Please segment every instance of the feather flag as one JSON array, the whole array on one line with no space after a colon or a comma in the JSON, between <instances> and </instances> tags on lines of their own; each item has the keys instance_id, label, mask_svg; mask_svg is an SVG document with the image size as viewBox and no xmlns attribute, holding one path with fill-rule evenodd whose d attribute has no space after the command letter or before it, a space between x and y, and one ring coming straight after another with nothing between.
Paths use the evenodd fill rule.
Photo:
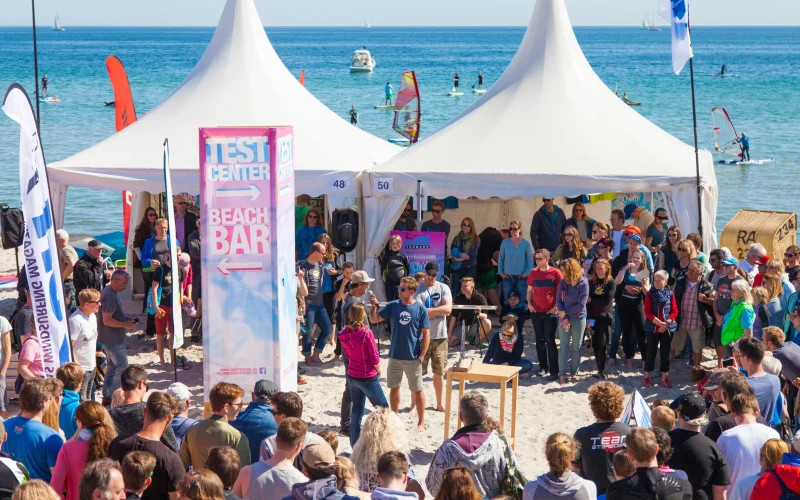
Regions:
<instances>
[{"instance_id":1,"label":"feather flag","mask_svg":"<svg viewBox=\"0 0 800 500\"><path fill-rule=\"evenodd\" d=\"M693 56L691 45L689 29L689 19L688 0L659 0L659 5L658 9L659 15L669 22L671 27L672 53L672 60L673 70L676 75L680 74L685 65Z\"/></svg>"}]
</instances>

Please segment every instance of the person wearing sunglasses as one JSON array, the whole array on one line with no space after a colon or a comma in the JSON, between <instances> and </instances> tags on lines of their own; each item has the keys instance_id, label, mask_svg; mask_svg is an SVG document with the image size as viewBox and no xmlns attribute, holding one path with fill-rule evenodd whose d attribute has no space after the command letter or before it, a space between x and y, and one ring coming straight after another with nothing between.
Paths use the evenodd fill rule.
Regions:
<instances>
[{"instance_id":1,"label":"person wearing sunglasses","mask_svg":"<svg viewBox=\"0 0 800 500\"><path fill-rule=\"evenodd\" d=\"M534 249L545 248L551 253L555 251L558 245L560 236L568 223L563 210L554 204L554 198L542 198L543 205L533 216L529 232L532 244Z\"/></svg>"},{"instance_id":2,"label":"person wearing sunglasses","mask_svg":"<svg viewBox=\"0 0 800 500\"><path fill-rule=\"evenodd\" d=\"M69 319L70 338L74 360L82 367L85 373L79 392L80 401L94 400L94 384L96 365L96 351L98 330L97 323L97 315L101 307L100 292L92 289L87 289L82 291L78 298L80 305Z\"/></svg>"},{"instance_id":3,"label":"person wearing sunglasses","mask_svg":"<svg viewBox=\"0 0 800 500\"><path fill-rule=\"evenodd\" d=\"M132 245L134 252L134 268L142 268L141 256L145 242L156 234L155 223L158 218L158 213L151 207L147 207L140 223L134 230L134 237Z\"/></svg>"},{"instance_id":4,"label":"person wearing sunglasses","mask_svg":"<svg viewBox=\"0 0 800 500\"><path fill-rule=\"evenodd\" d=\"M327 233L320 212L314 208L310 208L305 215L304 224L296 231L295 251L296 253L295 260L301 260L307 257L309 254L312 244L318 241L319 237L323 234Z\"/></svg>"},{"instance_id":5,"label":"person wearing sunglasses","mask_svg":"<svg viewBox=\"0 0 800 500\"><path fill-rule=\"evenodd\" d=\"M645 232L645 243L653 253L657 253L661 248L664 243L666 235L668 231L668 227L666 223L669 219L666 211L663 207L659 207L655 211L653 222L648 226Z\"/></svg>"},{"instance_id":6,"label":"person wearing sunglasses","mask_svg":"<svg viewBox=\"0 0 800 500\"><path fill-rule=\"evenodd\" d=\"M674 265L670 274L669 283L670 286L674 286L674 283L679 279L685 277L688 271L689 264L696 259L698 254L695 246L693 242L685 238L678 243L677 248L679 259Z\"/></svg>"},{"instance_id":7,"label":"person wearing sunglasses","mask_svg":"<svg viewBox=\"0 0 800 500\"><path fill-rule=\"evenodd\" d=\"M465 277L475 278L477 275L477 256L480 245L480 239L476 231L474 221L467 217L462 220L460 232L454 238L451 244L449 258L451 262L451 279L453 283L460 283L461 279Z\"/></svg>"},{"instance_id":8,"label":"person wearing sunglasses","mask_svg":"<svg viewBox=\"0 0 800 500\"><path fill-rule=\"evenodd\" d=\"M574 226L569 226L564 228L560 244L553 255L554 262L560 262L567 259L572 258L576 259L582 267L587 257L587 251L580 238L577 230Z\"/></svg>"},{"instance_id":9,"label":"person wearing sunglasses","mask_svg":"<svg viewBox=\"0 0 800 500\"><path fill-rule=\"evenodd\" d=\"M758 273L758 265L761 259L767 255L766 248L760 243L752 243L748 249L745 259L740 262L739 266L748 276L749 283L752 284L755 277Z\"/></svg>"},{"instance_id":10,"label":"person wearing sunglasses","mask_svg":"<svg viewBox=\"0 0 800 500\"><path fill-rule=\"evenodd\" d=\"M193 213L187 210L188 203L185 196L179 194L174 197L175 236L181 247L185 248L188 243L190 235L196 230L198 217Z\"/></svg>"},{"instance_id":11,"label":"person wearing sunglasses","mask_svg":"<svg viewBox=\"0 0 800 500\"><path fill-rule=\"evenodd\" d=\"M677 248L679 243L683 238L682 233L679 227L673 225L668 228L661 249L664 256L664 268L669 274L680 257Z\"/></svg>"},{"instance_id":12,"label":"person wearing sunglasses","mask_svg":"<svg viewBox=\"0 0 800 500\"><path fill-rule=\"evenodd\" d=\"M414 217L413 205L409 202L404 209L400 217L393 227L393 230L398 231L416 231L418 226Z\"/></svg>"},{"instance_id":13,"label":"person wearing sunglasses","mask_svg":"<svg viewBox=\"0 0 800 500\"><path fill-rule=\"evenodd\" d=\"M442 218L445 211L445 206L442 201L436 200L431 204L431 219L422 223L421 231L426 232L441 232L445 233L445 240L448 240L451 229L451 224Z\"/></svg>"},{"instance_id":14,"label":"person wearing sunglasses","mask_svg":"<svg viewBox=\"0 0 800 500\"><path fill-rule=\"evenodd\" d=\"M793 283L797 281L800 276L800 246L796 245L790 245L784 252L784 256L785 272L788 273L788 280Z\"/></svg>"},{"instance_id":15,"label":"person wearing sunglasses","mask_svg":"<svg viewBox=\"0 0 800 500\"><path fill-rule=\"evenodd\" d=\"M502 279L502 291L506 304L512 292L516 292L519 298L524 298L527 287L527 278L530 272L534 267L533 248L529 242L522 237L522 229L520 221L514 219L509 225L510 237L501 242L498 261L498 274Z\"/></svg>"},{"instance_id":16,"label":"person wearing sunglasses","mask_svg":"<svg viewBox=\"0 0 800 500\"><path fill-rule=\"evenodd\" d=\"M572 216L566 220L566 225L574 227L578 230L580 241L585 241L592 238L592 229L595 222L587 213L584 204L579 201L572 206Z\"/></svg>"},{"instance_id":17,"label":"person wearing sunglasses","mask_svg":"<svg viewBox=\"0 0 800 500\"><path fill-rule=\"evenodd\" d=\"M307 328L302 337L302 353L305 359L305 363L309 366L322 363L320 356L326 345L333 329L332 323L324 304L323 295L324 263L325 245L315 241L311 246L306 259L297 264L302 273L308 292L305 298L305 320ZM315 323L319 327L320 333L315 344L313 342L313 331Z\"/></svg>"},{"instance_id":18,"label":"person wearing sunglasses","mask_svg":"<svg viewBox=\"0 0 800 500\"><path fill-rule=\"evenodd\" d=\"M550 252L546 249L540 248L536 250L534 258L536 266L528 275L526 296L528 310L530 314L532 326L535 334L537 357L539 361L539 368L537 375L549 374L548 381L557 381L559 370L558 349L555 341L558 324L556 302L556 296L558 287L563 278L561 271L556 267L550 267Z\"/></svg>"}]
</instances>

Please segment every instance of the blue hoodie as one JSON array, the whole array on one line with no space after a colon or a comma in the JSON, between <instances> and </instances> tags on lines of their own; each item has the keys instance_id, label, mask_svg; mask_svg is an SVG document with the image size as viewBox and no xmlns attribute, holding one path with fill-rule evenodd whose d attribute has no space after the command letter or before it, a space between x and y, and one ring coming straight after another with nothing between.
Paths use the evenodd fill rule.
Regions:
<instances>
[{"instance_id":1,"label":"blue hoodie","mask_svg":"<svg viewBox=\"0 0 800 500\"><path fill-rule=\"evenodd\" d=\"M257 402L251 402L245 410L240 412L234 421L229 422L231 426L238 430L248 438L251 451L251 457L252 463L258 462L262 441L267 438L272 436L277 433L278 426L274 418L273 409L269 404Z\"/></svg>"},{"instance_id":2,"label":"blue hoodie","mask_svg":"<svg viewBox=\"0 0 800 500\"><path fill-rule=\"evenodd\" d=\"M76 432L77 430L77 424L75 418L75 412L80 402L80 398L78 393L70 390L63 389L62 399L59 416L59 426L69 441Z\"/></svg>"}]
</instances>

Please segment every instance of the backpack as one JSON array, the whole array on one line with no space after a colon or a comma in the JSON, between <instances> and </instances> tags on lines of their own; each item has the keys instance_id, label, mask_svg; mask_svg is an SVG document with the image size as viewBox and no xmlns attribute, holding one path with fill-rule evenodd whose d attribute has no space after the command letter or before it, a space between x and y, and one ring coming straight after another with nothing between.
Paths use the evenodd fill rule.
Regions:
<instances>
[{"instance_id":1,"label":"backpack","mask_svg":"<svg viewBox=\"0 0 800 500\"><path fill-rule=\"evenodd\" d=\"M332 230L330 235L333 246L337 248L344 253L349 253L355 250L358 243L359 235L359 215L357 211L347 208L343 209L335 209L332 215Z\"/></svg>"},{"instance_id":2,"label":"backpack","mask_svg":"<svg viewBox=\"0 0 800 500\"><path fill-rule=\"evenodd\" d=\"M781 493L777 500L800 500L800 494L796 493L790 489L788 487L780 477L776 470L772 467L768 472L772 473L777 480L781 489Z\"/></svg>"},{"instance_id":3,"label":"backpack","mask_svg":"<svg viewBox=\"0 0 800 500\"><path fill-rule=\"evenodd\" d=\"M511 458L510 445L504 435L498 435L504 447L504 455L506 463L506 471L502 478L500 487L502 495L508 496L517 500L521 500L525 484L528 482L523 473L518 468L514 466Z\"/></svg>"},{"instance_id":4,"label":"backpack","mask_svg":"<svg viewBox=\"0 0 800 500\"><path fill-rule=\"evenodd\" d=\"M25 223L24 222L24 215L21 209L15 208L10 208L8 204L2 203L0 206L0 223L2 226L2 242L3 248L14 248L23 244Z\"/></svg>"}]
</instances>

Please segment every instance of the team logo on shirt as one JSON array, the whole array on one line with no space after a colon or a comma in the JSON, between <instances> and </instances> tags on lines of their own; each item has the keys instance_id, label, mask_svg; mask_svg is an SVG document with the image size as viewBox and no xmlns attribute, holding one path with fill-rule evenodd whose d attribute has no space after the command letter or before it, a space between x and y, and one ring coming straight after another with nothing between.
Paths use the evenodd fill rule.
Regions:
<instances>
[{"instance_id":1,"label":"team logo on shirt","mask_svg":"<svg viewBox=\"0 0 800 500\"><path fill-rule=\"evenodd\" d=\"M400 313L399 318L399 323L402 325L407 325L409 324L411 320L411 316L409 312L405 311L404 311Z\"/></svg>"},{"instance_id":2,"label":"team logo on shirt","mask_svg":"<svg viewBox=\"0 0 800 500\"><path fill-rule=\"evenodd\" d=\"M431 299L434 301L439 301L441 298L441 294L439 293L434 293L431 295Z\"/></svg>"},{"instance_id":3,"label":"team logo on shirt","mask_svg":"<svg viewBox=\"0 0 800 500\"><path fill-rule=\"evenodd\" d=\"M615 431L607 431L598 437L594 437L590 438L592 445L592 450L603 450L612 454L623 448L625 444L625 436Z\"/></svg>"}]
</instances>

